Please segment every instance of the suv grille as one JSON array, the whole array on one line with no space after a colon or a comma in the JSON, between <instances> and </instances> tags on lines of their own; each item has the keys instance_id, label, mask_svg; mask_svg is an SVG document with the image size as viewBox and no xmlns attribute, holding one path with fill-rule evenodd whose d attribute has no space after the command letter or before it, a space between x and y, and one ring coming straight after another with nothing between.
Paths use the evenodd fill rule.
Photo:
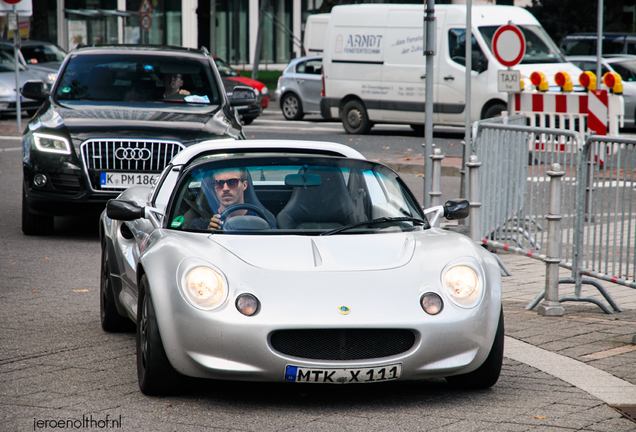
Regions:
<instances>
[{"instance_id":1,"label":"suv grille","mask_svg":"<svg viewBox=\"0 0 636 432\"><path fill-rule=\"evenodd\" d=\"M283 330L272 332L271 343L273 348L283 354L301 358L320 360L352 360L371 359L391 356L403 353L412 348L415 342L415 336L412 331L401 329L313 329L309 330Z\"/></svg>"},{"instance_id":2,"label":"suv grille","mask_svg":"<svg viewBox=\"0 0 636 432\"><path fill-rule=\"evenodd\" d=\"M99 176L94 173L103 171L114 172L161 172L174 156L186 147L182 144L175 141L135 140L121 140L90 139L81 144L81 154L85 165L89 172L89 176L93 189L99 189Z\"/></svg>"}]
</instances>

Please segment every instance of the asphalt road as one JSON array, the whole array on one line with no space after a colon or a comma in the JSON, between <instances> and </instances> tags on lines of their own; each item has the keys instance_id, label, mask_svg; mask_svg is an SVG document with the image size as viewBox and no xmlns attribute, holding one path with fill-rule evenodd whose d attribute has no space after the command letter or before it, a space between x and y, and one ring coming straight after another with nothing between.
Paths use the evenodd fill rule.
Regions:
<instances>
[{"instance_id":1,"label":"asphalt road","mask_svg":"<svg viewBox=\"0 0 636 432\"><path fill-rule=\"evenodd\" d=\"M396 431L543 430L540 412L561 400L573 408L570 412L586 410L591 417L598 404L596 399L522 363L506 359L499 384L486 391L463 392L452 390L443 379L358 386L324 386L197 381L174 397L150 398L140 393L137 384L133 333L109 334L101 330L99 319L99 279L100 249L96 219L57 218L54 235L46 237L26 237L20 230L21 198L21 141L3 134L0 138L0 389L0 431L55 430L61 421L77 430L110 429L126 431ZM250 138L301 138L349 143L370 158L389 158L406 151L417 152L422 140L404 127L395 126L377 127L366 137L347 136L338 124L314 121L292 123L279 120L272 114L264 116L245 129ZM451 148L458 147L462 135L438 138ZM448 193L454 193L456 178L444 178ZM559 430L577 430L577 424L560 426ZM409 182L422 181L413 175Z\"/></svg>"}]
</instances>

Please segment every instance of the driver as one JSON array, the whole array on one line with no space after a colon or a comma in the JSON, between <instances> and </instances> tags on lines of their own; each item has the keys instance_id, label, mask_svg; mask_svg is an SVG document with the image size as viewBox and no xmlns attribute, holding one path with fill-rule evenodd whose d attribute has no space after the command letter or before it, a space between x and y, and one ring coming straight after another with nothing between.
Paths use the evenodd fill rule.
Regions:
<instances>
[{"instance_id":1,"label":"driver","mask_svg":"<svg viewBox=\"0 0 636 432\"><path fill-rule=\"evenodd\" d=\"M216 196L219 202L218 213L212 216L208 223L203 217L193 221L191 228L199 229L222 230L222 224L220 214L229 207L239 204L244 204L244 193L248 186L247 175L247 170L244 168L228 168L215 171L212 182ZM242 216L240 215L258 216L258 214L249 209L239 209L229 214L227 217ZM274 224L268 220L271 227L275 228ZM207 228L203 226L207 222Z\"/></svg>"}]
</instances>

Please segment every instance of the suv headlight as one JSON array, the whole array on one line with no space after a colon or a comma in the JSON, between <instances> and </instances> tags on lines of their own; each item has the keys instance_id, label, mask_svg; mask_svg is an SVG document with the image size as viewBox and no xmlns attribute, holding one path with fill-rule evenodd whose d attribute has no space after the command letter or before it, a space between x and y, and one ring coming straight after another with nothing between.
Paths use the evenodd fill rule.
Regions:
<instances>
[{"instance_id":1,"label":"suv headlight","mask_svg":"<svg viewBox=\"0 0 636 432\"><path fill-rule=\"evenodd\" d=\"M65 138L53 135L49 135L38 133L33 134L35 146L39 151L51 153L64 154L71 154L71 149L69 141Z\"/></svg>"},{"instance_id":2,"label":"suv headlight","mask_svg":"<svg viewBox=\"0 0 636 432\"><path fill-rule=\"evenodd\" d=\"M263 89L261 91L262 95L268 95L269 93L268 89L267 87L263 87Z\"/></svg>"},{"instance_id":3,"label":"suv headlight","mask_svg":"<svg viewBox=\"0 0 636 432\"><path fill-rule=\"evenodd\" d=\"M464 264L448 267L442 274L442 284L451 301L458 306L466 308L471 308L475 306L480 302L484 290L481 272L471 266Z\"/></svg>"}]
</instances>

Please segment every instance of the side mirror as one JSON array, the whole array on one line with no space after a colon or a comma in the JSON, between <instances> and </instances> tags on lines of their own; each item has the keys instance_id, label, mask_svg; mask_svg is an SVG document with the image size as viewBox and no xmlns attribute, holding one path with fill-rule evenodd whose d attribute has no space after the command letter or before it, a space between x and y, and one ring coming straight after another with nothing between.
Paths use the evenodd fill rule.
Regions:
<instances>
[{"instance_id":1,"label":"side mirror","mask_svg":"<svg viewBox=\"0 0 636 432\"><path fill-rule=\"evenodd\" d=\"M480 73L485 72L488 68L488 61L482 51L471 51L472 57L472 70L473 70L480 74Z\"/></svg>"},{"instance_id":2,"label":"side mirror","mask_svg":"<svg viewBox=\"0 0 636 432\"><path fill-rule=\"evenodd\" d=\"M114 199L107 202L106 213L110 219L122 221L133 221L144 217L145 213L145 208L138 205L131 201L127 201Z\"/></svg>"},{"instance_id":3,"label":"side mirror","mask_svg":"<svg viewBox=\"0 0 636 432\"><path fill-rule=\"evenodd\" d=\"M444 217L448 220L456 220L463 219L469 216L469 201L456 199L457 200L448 200L444 205Z\"/></svg>"},{"instance_id":4,"label":"side mirror","mask_svg":"<svg viewBox=\"0 0 636 432\"><path fill-rule=\"evenodd\" d=\"M29 99L33 99L37 101L43 101L48 98L50 93L46 85L43 81L27 81L22 88L21 93L24 97Z\"/></svg>"},{"instance_id":5,"label":"side mirror","mask_svg":"<svg viewBox=\"0 0 636 432\"><path fill-rule=\"evenodd\" d=\"M256 103L257 99L256 93L253 88L246 86L236 86L233 90L231 95L229 98L230 106L252 105Z\"/></svg>"}]
</instances>

